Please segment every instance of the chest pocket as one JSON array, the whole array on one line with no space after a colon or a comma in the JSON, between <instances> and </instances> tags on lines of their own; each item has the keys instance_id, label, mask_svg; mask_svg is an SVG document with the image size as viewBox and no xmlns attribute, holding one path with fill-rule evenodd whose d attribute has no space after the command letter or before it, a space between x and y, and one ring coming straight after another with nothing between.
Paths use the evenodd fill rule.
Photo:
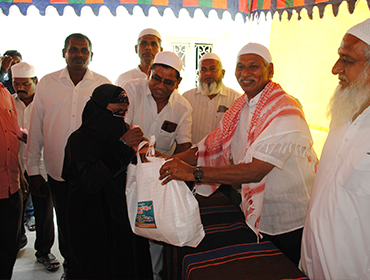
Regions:
<instances>
[{"instance_id":1,"label":"chest pocket","mask_svg":"<svg viewBox=\"0 0 370 280\"><path fill-rule=\"evenodd\" d=\"M354 193L362 195L370 195L370 150L368 151L361 150L353 147L349 154L338 175L338 181L342 187Z\"/></svg>"},{"instance_id":2,"label":"chest pocket","mask_svg":"<svg viewBox=\"0 0 370 280\"><path fill-rule=\"evenodd\" d=\"M159 133L156 137L156 145L155 147L164 151L166 151L170 150L174 143L175 137L175 132L170 132L172 133L163 130L162 128Z\"/></svg>"}]
</instances>

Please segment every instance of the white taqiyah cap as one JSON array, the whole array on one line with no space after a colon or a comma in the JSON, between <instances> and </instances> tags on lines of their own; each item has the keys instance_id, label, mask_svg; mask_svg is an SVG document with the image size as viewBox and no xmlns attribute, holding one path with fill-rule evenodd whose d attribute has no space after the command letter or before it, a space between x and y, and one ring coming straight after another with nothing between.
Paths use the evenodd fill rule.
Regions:
<instances>
[{"instance_id":1,"label":"white taqiyah cap","mask_svg":"<svg viewBox=\"0 0 370 280\"><path fill-rule=\"evenodd\" d=\"M156 30L151 28L147 28L147 29L142 30L139 35L138 38L139 40L142 36L147 35L153 35L157 37L162 40L160 33Z\"/></svg>"},{"instance_id":2,"label":"white taqiyah cap","mask_svg":"<svg viewBox=\"0 0 370 280\"><path fill-rule=\"evenodd\" d=\"M32 78L36 76L34 66L31 65L25 62L20 62L16 64L15 64L11 67L12 77L15 78Z\"/></svg>"},{"instance_id":3,"label":"white taqiyah cap","mask_svg":"<svg viewBox=\"0 0 370 280\"><path fill-rule=\"evenodd\" d=\"M175 53L167 51L165 51L157 53L154 59L153 64L162 64L167 65L173 68L179 72L180 73L183 66L183 62L182 61Z\"/></svg>"},{"instance_id":4,"label":"white taqiyah cap","mask_svg":"<svg viewBox=\"0 0 370 280\"><path fill-rule=\"evenodd\" d=\"M264 46L260 44L256 43L249 43L246 45L239 51L238 56L238 57L244 54L256 54L260 56L265 59L268 63L271 63L272 59L271 55L268 49Z\"/></svg>"},{"instance_id":5,"label":"white taqiyah cap","mask_svg":"<svg viewBox=\"0 0 370 280\"><path fill-rule=\"evenodd\" d=\"M221 60L216 54L212 53L207 53L205 54L200 58L199 63L204 60L211 59L216 60L221 62Z\"/></svg>"},{"instance_id":6,"label":"white taqiyah cap","mask_svg":"<svg viewBox=\"0 0 370 280\"><path fill-rule=\"evenodd\" d=\"M346 33L350 34L358 38L363 41L369 45L370 45L370 18L350 28Z\"/></svg>"}]
</instances>

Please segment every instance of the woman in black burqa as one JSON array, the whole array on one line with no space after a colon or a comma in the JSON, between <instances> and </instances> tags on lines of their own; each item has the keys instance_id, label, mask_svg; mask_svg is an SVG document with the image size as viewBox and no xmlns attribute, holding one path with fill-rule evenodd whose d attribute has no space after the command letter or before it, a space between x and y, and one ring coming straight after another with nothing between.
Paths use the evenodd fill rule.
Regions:
<instances>
[{"instance_id":1,"label":"woman in black burqa","mask_svg":"<svg viewBox=\"0 0 370 280\"><path fill-rule=\"evenodd\" d=\"M143 141L143 134L140 128L128 130L123 120L124 114L128 107L128 97L122 88L109 84L105 84L96 88L83 111L81 127L70 136L66 147L62 177L68 182L70 190L67 212L72 262L67 274L69 279L152 279L152 274L148 240L135 235L131 229L128 217L125 192L126 176L126 167L135 156L135 152L132 147Z\"/></svg>"}]
</instances>

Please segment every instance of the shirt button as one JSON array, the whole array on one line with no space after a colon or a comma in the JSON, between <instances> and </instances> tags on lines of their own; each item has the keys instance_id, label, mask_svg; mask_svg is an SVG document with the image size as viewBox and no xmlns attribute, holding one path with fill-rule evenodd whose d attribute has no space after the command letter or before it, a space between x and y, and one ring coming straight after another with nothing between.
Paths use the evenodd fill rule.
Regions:
<instances>
[{"instance_id":1,"label":"shirt button","mask_svg":"<svg viewBox=\"0 0 370 280\"><path fill-rule=\"evenodd\" d=\"M345 142L348 142L349 139L347 138L345 138Z\"/></svg>"},{"instance_id":2,"label":"shirt button","mask_svg":"<svg viewBox=\"0 0 370 280\"><path fill-rule=\"evenodd\" d=\"M338 158L341 157L341 154L338 154L337 156Z\"/></svg>"}]
</instances>

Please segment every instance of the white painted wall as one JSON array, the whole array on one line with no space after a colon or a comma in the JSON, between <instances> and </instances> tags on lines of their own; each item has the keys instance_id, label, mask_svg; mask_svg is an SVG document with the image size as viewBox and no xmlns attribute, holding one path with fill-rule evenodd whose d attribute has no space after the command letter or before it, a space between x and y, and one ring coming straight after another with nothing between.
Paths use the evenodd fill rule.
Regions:
<instances>
[{"instance_id":1,"label":"white painted wall","mask_svg":"<svg viewBox=\"0 0 370 280\"><path fill-rule=\"evenodd\" d=\"M24 60L34 65L39 78L49 73L65 67L65 62L62 56L62 51L65 39L69 34L78 32L86 35L92 40L93 58L89 68L107 77L114 83L120 74L135 67L140 62L134 50L138 35L141 30L149 27L157 29L163 37L163 46L166 51L166 37L176 37L209 38L215 40L214 52L221 57L226 73L224 83L238 91L241 90L234 76L236 56L241 47L250 41L261 43L269 47L271 17L269 16L267 21L264 19L244 22L240 13L236 17L236 21L232 20L229 13L225 12L221 21L215 11L211 11L207 19L200 9L196 10L194 18L190 18L188 12L184 9L180 11L179 18L176 18L170 9L166 9L162 18L156 8L151 8L147 18L143 13L140 7L134 7L134 15L129 15L126 9L122 6L117 9L117 15L113 16L106 7L101 7L99 16L95 16L89 7L83 7L80 18L75 13L72 7L66 7L63 16L59 16L55 8L48 7L45 16L41 16L36 7L32 6L28 9L27 16L23 16L16 6L12 6L7 17L0 11L0 23L3 28L2 33L3 37L0 41L0 54L9 49L16 49L21 52ZM190 89L182 87L181 92Z\"/></svg>"}]
</instances>

